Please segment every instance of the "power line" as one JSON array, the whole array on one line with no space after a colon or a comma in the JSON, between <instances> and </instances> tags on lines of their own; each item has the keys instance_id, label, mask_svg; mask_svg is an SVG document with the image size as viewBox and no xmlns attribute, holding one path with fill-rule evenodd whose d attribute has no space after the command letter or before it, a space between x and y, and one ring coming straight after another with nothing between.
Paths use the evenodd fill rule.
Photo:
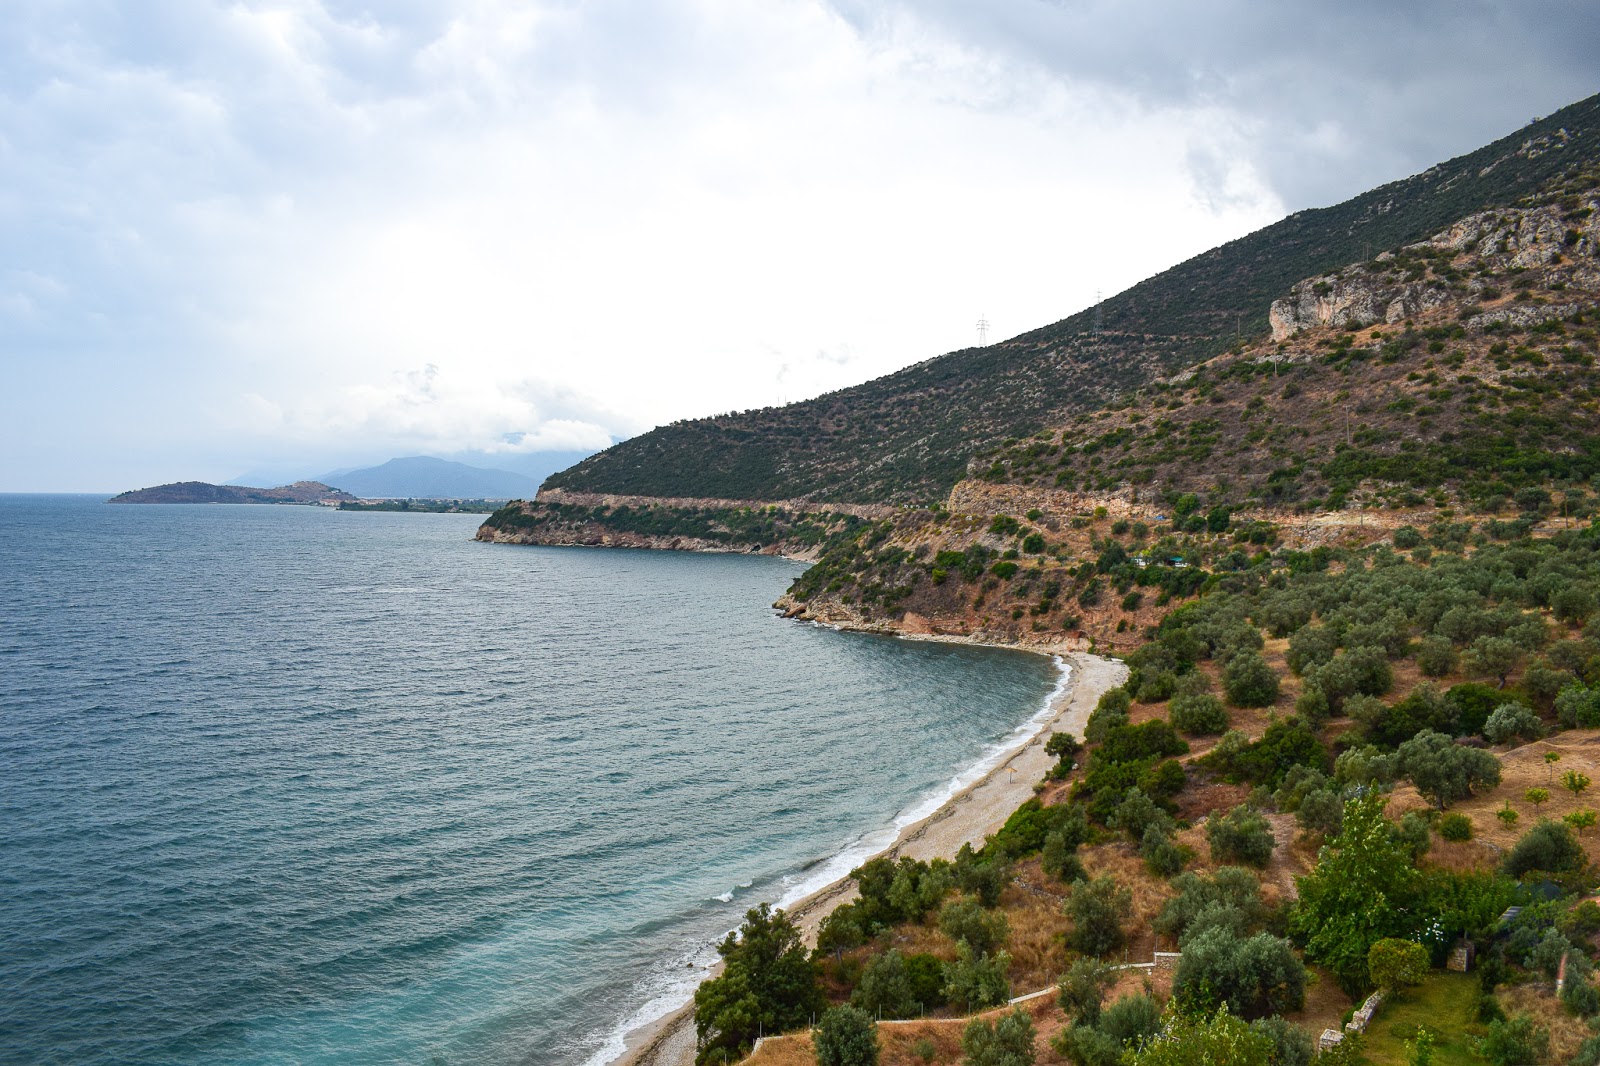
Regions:
<instances>
[{"instance_id":1,"label":"power line","mask_svg":"<svg viewBox=\"0 0 1600 1066\"><path fill-rule=\"evenodd\" d=\"M987 337L990 326L990 324L986 317L981 316L976 325L978 336L978 346L982 347L987 345Z\"/></svg>"}]
</instances>

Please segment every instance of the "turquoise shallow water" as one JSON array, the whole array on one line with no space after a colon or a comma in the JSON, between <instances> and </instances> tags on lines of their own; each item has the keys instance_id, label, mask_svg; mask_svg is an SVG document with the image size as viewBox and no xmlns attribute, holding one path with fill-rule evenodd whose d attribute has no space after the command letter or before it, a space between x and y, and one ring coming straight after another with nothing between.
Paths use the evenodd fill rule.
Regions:
<instances>
[{"instance_id":1,"label":"turquoise shallow water","mask_svg":"<svg viewBox=\"0 0 1600 1066\"><path fill-rule=\"evenodd\" d=\"M778 619L768 607L801 567L778 559L476 545L473 516L341 513L311 508L109 506L89 497L0 497L0 1063L582 1063L603 1059L623 1026L679 1000L719 937L756 901L784 899L837 872L1037 711L1058 677L1040 657L844 634Z\"/></svg>"}]
</instances>

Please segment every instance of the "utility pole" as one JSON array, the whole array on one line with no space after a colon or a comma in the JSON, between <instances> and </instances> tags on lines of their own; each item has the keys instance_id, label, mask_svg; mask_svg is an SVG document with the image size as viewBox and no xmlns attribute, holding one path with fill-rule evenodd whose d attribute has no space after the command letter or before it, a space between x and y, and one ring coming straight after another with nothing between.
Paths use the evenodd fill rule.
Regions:
<instances>
[{"instance_id":1,"label":"utility pole","mask_svg":"<svg viewBox=\"0 0 1600 1066\"><path fill-rule=\"evenodd\" d=\"M1096 294L1093 333L1098 336L1101 332L1102 324L1101 301L1102 303L1101 290L1097 289Z\"/></svg>"}]
</instances>

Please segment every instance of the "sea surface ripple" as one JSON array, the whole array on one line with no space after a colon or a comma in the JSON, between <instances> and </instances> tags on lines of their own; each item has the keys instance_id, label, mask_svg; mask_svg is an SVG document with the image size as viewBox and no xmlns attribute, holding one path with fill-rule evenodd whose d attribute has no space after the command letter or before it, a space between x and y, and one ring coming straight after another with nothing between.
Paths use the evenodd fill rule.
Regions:
<instances>
[{"instance_id":1,"label":"sea surface ripple","mask_svg":"<svg viewBox=\"0 0 1600 1066\"><path fill-rule=\"evenodd\" d=\"M475 516L350 513L302 507L106 506L99 497L0 496L0 1063L462 1063L574 1065L604 1059L623 1027L679 1001L745 908L791 894L828 859L872 844L903 813L930 800L1037 709L1058 675L1038 656L844 634L778 619L768 607L802 567L775 559L474 544Z\"/></svg>"}]
</instances>

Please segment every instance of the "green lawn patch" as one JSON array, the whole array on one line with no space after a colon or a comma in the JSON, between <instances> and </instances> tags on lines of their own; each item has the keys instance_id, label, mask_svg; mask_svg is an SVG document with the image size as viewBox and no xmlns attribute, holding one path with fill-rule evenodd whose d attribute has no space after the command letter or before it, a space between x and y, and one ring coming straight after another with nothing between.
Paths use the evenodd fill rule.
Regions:
<instances>
[{"instance_id":1,"label":"green lawn patch","mask_svg":"<svg viewBox=\"0 0 1600 1066\"><path fill-rule=\"evenodd\" d=\"M1375 1066L1403 1066L1410 1061L1409 1043L1423 1026L1433 1033L1436 1042L1433 1066L1482 1066L1485 1061L1475 1051L1476 1040L1485 1033L1475 1018L1480 985L1474 975L1437 971L1424 982L1385 1004L1367 1031L1367 1056Z\"/></svg>"}]
</instances>

